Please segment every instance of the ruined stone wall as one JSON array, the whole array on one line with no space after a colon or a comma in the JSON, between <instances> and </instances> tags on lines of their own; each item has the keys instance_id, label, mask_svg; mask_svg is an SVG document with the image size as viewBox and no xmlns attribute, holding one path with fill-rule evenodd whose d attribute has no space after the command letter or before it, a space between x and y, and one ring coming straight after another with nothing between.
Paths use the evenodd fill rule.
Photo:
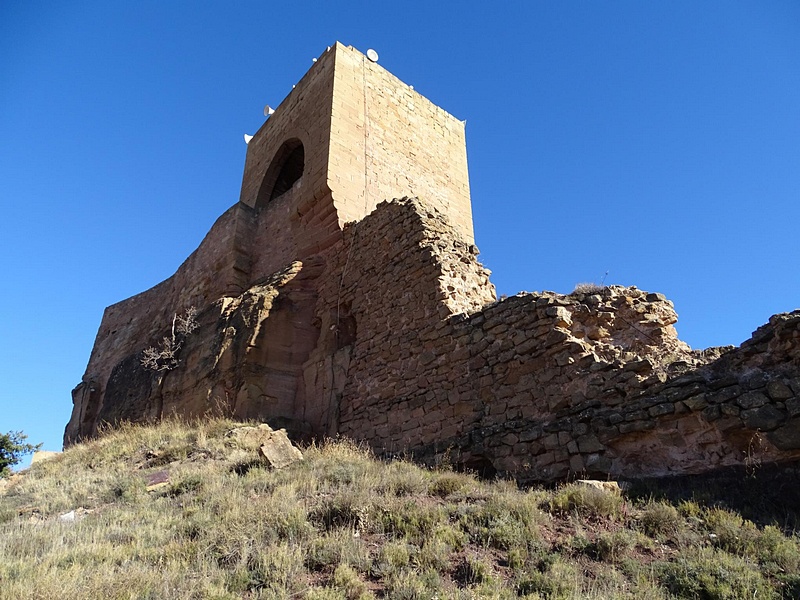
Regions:
<instances>
[{"instance_id":1,"label":"ruined stone wall","mask_svg":"<svg viewBox=\"0 0 800 600\"><path fill-rule=\"evenodd\" d=\"M461 448L465 464L488 461L494 469L528 480L552 480L568 476L654 476L703 472L724 466L738 466L750 461L790 460L799 456L800 443L787 441L798 428L791 419L800 388L800 313L774 320L779 329L768 327L769 335L781 339L782 355L767 346L753 353L749 343L720 355L718 350L691 352L674 337L672 306L662 297L630 288L611 287L590 295L523 294L504 301L472 316L464 325L473 341L471 363L480 382L483 417L478 427L462 440L437 440L427 453L447 448ZM600 338L577 337L584 331L596 332L598 319L604 321ZM773 394L750 395L755 386L772 386Z\"/></svg>"},{"instance_id":2,"label":"ruined stone wall","mask_svg":"<svg viewBox=\"0 0 800 600\"><path fill-rule=\"evenodd\" d=\"M725 466L800 460L800 311L775 317L740 348L693 351L676 337L674 306L662 296L616 285L575 294L525 293L498 301L474 243L463 124L355 50L337 43L323 54L249 142L240 202L220 217L198 248L166 282L106 309L84 378L73 393L74 409L65 433L66 444L95 435L101 423L155 420L171 414L196 417L211 413L268 421L301 436L346 435L368 443L380 453L408 452L432 462L443 459L486 472L500 472L525 480L549 480L580 475L627 477L702 472ZM154 370L142 365L142 351L169 335L173 317L191 307L199 309L197 330L180 338L171 368ZM271 193L288 156L293 159L281 194ZM382 200L396 195L418 195L420 199ZM304 149L301 166L295 152L301 143Z\"/></svg>"},{"instance_id":3,"label":"ruined stone wall","mask_svg":"<svg viewBox=\"0 0 800 600\"><path fill-rule=\"evenodd\" d=\"M418 202L405 200L382 205L372 216L346 230L349 256L361 257L346 271L340 289L321 294L327 298L335 292L356 324L345 384L339 392L338 433L368 441L378 452L410 452L432 462L449 453L451 461L513 475L525 480L549 480L586 474L597 476L663 475L699 472L756 461L791 460L800 456L800 395L800 313L776 317L740 349L693 351L676 337L674 306L661 295L615 286L566 296L549 293L519 295L498 302L472 247L462 241L441 214ZM460 292L465 300L451 302Z\"/></svg>"},{"instance_id":4,"label":"ruined stone wall","mask_svg":"<svg viewBox=\"0 0 800 600\"><path fill-rule=\"evenodd\" d=\"M525 293L498 301L486 271L477 260L477 252L437 209L418 199L384 202L367 218L347 226L331 246L255 281L244 292L227 293L201 306L198 330L185 339L177 369L155 373L141 366L141 351L149 340L137 338L137 330L153 338L169 332L169 302L178 302L199 267L194 261L218 255L202 248L173 279L136 298L108 310L92 359L106 375L85 382L76 391L75 417L67 429L68 440L93 434L99 421L150 420L173 414L196 416L214 412L271 422L304 436L344 435L367 442L380 453L408 452L427 462L443 459L488 473L498 472L529 481L550 481L572 476L635 477L706 472L720 467L800 460L800 311L774 317L741 347L693 351L676 337L674 306L662 296L616 285L574 294ZM129 321L124 343L111 344L107 328L125 315ZM147 312L145 301L160 307L158 316ZM206 282L206 290L218 289L222 282Z\"/></svg>"},{"instance_id":5,"label":"ruined stone wall","mask_svg":"<svg viewBox=\"0 0 800 600\"><path fill-rule=\"evenodd\" d=\"M342 322L352 322L351 330L329 345L342 348L349 354L344 385L332 392L339 404L335 409L339 433L370 441L377 447L401 449L413 442L461 432L468 424L457 405L458 387L465 384L455 374L456 369L441 363L446 360L451 328L447 320L450 315L477 309L495 298L494 287L489 283L488 274L476 260L477 249L463 241L435 208L426 206L414 199L381 204L371 216L345 230L345 242L330 260L330 272L336 274L319 293L330 302L321 311L322 331L340 331ZM425 410L425 404L438 406L436 410Z\"/></svg>"}]
</instances>

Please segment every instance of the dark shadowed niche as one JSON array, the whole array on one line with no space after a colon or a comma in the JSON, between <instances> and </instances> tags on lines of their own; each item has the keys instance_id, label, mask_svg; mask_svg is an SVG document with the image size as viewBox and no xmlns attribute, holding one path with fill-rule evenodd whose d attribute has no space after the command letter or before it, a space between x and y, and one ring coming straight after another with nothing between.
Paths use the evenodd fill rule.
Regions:
<instances>
[{"instance_id":1,"label":"dark shadowed niche","mask_svg":"<svg viewBox=\"0 0 800 600\"><path fill-rule=\"evenodd\" d=\"M303 144L299 139L293 138L283 143L276 153L267 170L261 184L257 198L257 207L259 208L288 191L302 177L304 170L305 157Z\"/></svg>"}]
</instances>

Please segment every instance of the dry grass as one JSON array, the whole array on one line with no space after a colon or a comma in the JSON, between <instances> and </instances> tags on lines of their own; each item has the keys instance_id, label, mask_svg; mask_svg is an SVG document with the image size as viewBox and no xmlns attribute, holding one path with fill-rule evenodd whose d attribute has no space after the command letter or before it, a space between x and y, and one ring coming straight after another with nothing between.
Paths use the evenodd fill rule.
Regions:
<instances>
[{"instance_id":1,"label":"dry grass","mask_svg":"<svg viewBox=\"0 0 800 600\"><path fill-rule=\"evenodd\" d=\"M634 501L600 490L575 486L521 491L509 482L486 482L453 471L430 471L406 462L381 463L353 442L338 441L305 449L305 460L281 471L270 471L257 461L256 448L234 446L224 433L239 425L222 419L188 425L173 421L150 427L127 426L35 466L0 498L0 599L289 598L364 600L372 598L514 598L543 599L794 598L800 596L800 544L797 537L773 527L759 528L732 511L686 502L677 507L665 501ZM148 480L168 479L162 486L148 490ZM73 510L76 520L63 520Z\"/></svg>"}]
</instances>

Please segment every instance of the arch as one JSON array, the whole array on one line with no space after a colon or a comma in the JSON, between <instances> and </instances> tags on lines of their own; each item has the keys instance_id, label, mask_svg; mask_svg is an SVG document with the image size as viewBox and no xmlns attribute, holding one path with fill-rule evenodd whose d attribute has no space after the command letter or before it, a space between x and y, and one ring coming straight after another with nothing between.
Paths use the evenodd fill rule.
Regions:
<instances>
[{"instance_id":1,"label":"arch","mask_svg":"<svg viewBox=\"0 0 800 600\"><path fill-rule=\"evenodd\" d=\"M257 196L256 206L260 207L287 192L303 175L305 164L305 157L303 144L299 139L293 138L284 142L278 150L266 171Z\"/></svg>"}]
</instances>

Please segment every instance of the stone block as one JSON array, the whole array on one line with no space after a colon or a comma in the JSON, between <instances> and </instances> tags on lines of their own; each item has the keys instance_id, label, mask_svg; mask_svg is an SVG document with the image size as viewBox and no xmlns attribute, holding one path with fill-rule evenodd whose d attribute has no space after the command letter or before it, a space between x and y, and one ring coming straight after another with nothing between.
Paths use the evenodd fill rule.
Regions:
<instances>
[{"instance_id":1,"label":"stone block","mask_svg":"<svg viewBox=\"0 0 800 600\"><path fill-rule=\"evenodd\" d=\"M764 431L769 431L778 427L786 418L786 414L774 406L770 405L766 405L760 407L742 411L740 415L746 427L750 429L754 429Z\"/></svg>"},{"instance_id":2,"label":"stone block","mask_svg":"<svg viewBox=\"0 0 800 600\"><path fill-rule=\"evenodd\" d=\"M760 407L768 403L769 399L766 395L759 391L751 391L743 394L736 399L736 403L743 409L750 409Z\"/></svg>"},{"instance_id":3,"label":"stone block","mask_svg":"<svg viewBox=\"0 0 800 600\"><path fill-rule=\"evenodd\" d=\"M782 426L769 433L767 437L779 450L788 451L800 450L800 418L795 417L787 422Z\"/></svg>"},{"instance_id":4,"label":"stone block","mask_svg":"<svg viewBox=\"0 0 800 600\"><path fill-rule=\"evenodd\" d=\"M605 447L598 439L595 435L584 435L577 439L578 448L581 453L589 453L598 452L604 449Z\"/></svg>"},{"instance_id":5,"label":"stone block","mask_svg":"<svg viewBox=\"0 0 800 600\"><path fill-rule=\"evenodd\" d=\"M786 400L792 398L794 394L786 384L780 381L770 381L766 386L767 393L772 400Z\"/></svg>"},{"instance_id":6,"label":"stone block","mask_svg":"<svg viewBox=\"0 0 800 600\"><path fill-rule=\"evenodd\" d=\"M654 406L648 409L648 414L652 417L657 417L665 415L674 413L675 409L674 405L669 403L665 403Z\"/></svg>"}]
</instances>

